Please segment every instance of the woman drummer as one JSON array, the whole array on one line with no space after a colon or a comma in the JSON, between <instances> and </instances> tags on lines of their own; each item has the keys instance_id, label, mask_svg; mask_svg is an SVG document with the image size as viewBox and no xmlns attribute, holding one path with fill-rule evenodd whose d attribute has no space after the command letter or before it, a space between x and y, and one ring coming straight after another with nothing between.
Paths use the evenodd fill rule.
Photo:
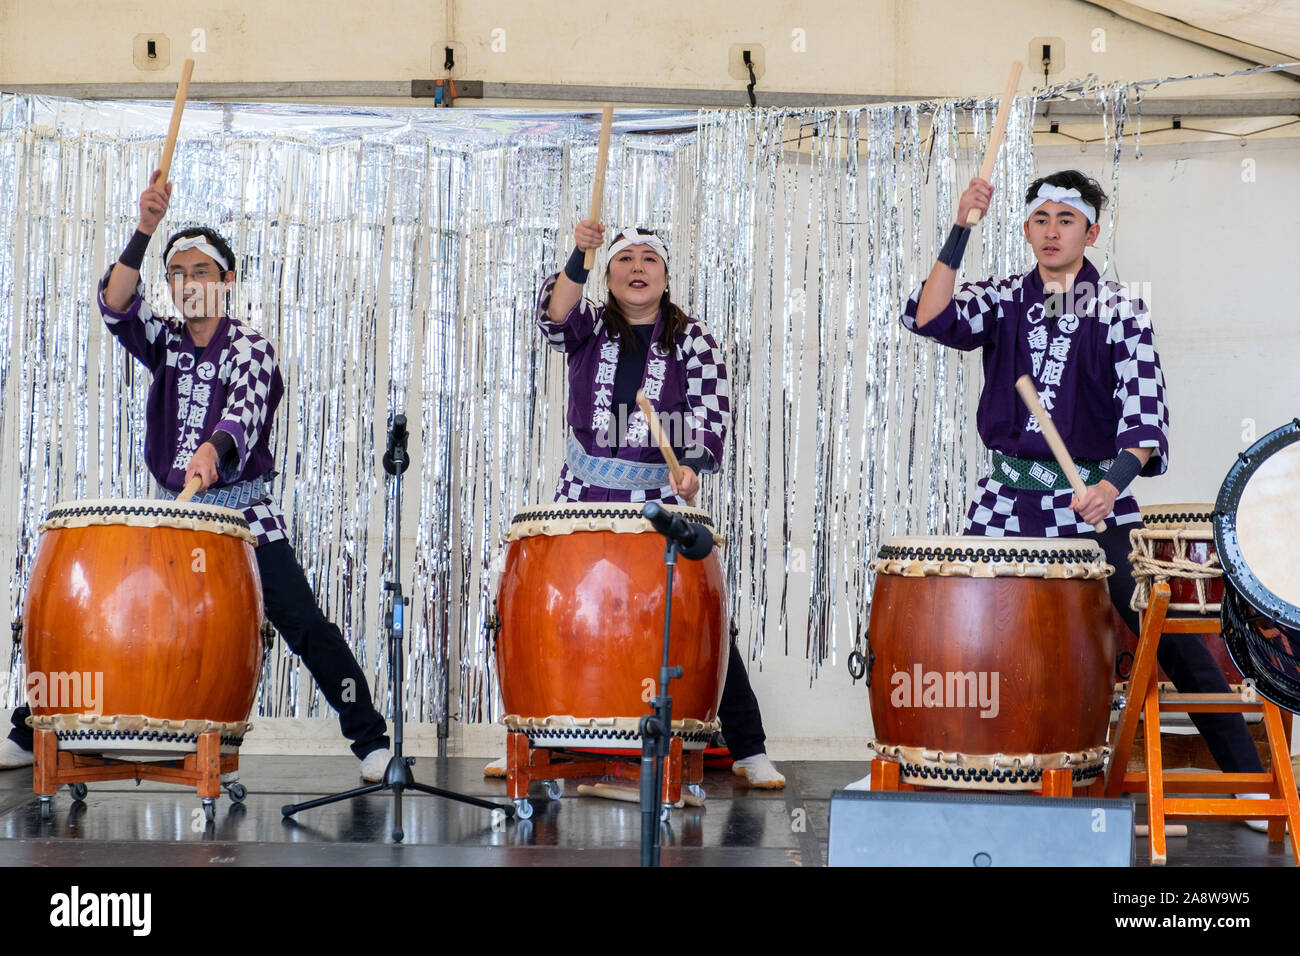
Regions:
<instances>
[{"instance_id":1,"label":"woman drummer","mask_svg":"<svg viewBox=\"0 0 1300 956\"><path fill-rule=\"evenodd\" d=\"M540 292L536 317L549 346L566 354L569 374L568 439L555 500L591 502L660 502L677 505L699 493L701 473L716 472L721 462L730 412L727 372L715 340L669 298L668 250L660 237L647 230L628 228L615 235L607 254L607 301L600 306L581 295L589 272L583 267L585 253L602 244L605 228L599 223L583 220L575 230L576 246L563 272L547 279ZM736 772L758 788L781 788L786 781L766 757L760 712L739 653L733 643L719 714ZM638 389L645 393L682 465L681 482L672 476L636 402Z\"/></svg>"}]
</instances>

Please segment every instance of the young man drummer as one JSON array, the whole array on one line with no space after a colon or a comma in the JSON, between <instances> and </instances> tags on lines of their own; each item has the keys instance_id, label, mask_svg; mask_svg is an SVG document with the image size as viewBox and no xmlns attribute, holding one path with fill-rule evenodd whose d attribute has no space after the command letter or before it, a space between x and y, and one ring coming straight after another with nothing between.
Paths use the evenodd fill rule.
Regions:
<instances>
[{"instance_id":1,"label":"young man drummer","mask_svg":"<svg viewBox=\"0 0 1300 956\"><path fill-rule=\"evenodd\" d=\"M981 439L993 452L992 474L982 479L966 517L965 534L990 536L1085 537L1099 543L1116 572L1107 580L1114 605L1134 633L1139 633L1139 618L1129 606L1134 587L1128 556L1130 531L1143 523L1138 504L1128 488L1135 476L1164 474L1168 457L1168 413L1163 376L1146 305L1118 283L1103 281L1083 252L1099 238L1098 216L1107 198L1096 181L1072 169L1036 180L1027 191L1023 230L1038 262L1024 275L957 284L957 273L971 229L956 224L927 279L911 296L901 321L909 330L959 350L982 349L985 380L976 421ZM1158 660L1181 692L1228 692L1227 680L1198 636L1164 637L1157 650ZM1215 760L1224 771L1249 772L1263 769L1241 715L1192 715ZM1021 374L1029 374L1088 487L1081 499L1073 494L1036 421L1013 387ZM990 184L977 177L960 197L957 222L964 225L972 208L986 213L993 193ZM1105 531L1096 534L1092 525L1105 521Z\"/></svg>"},{"instance_id":2,"label":"young man drummer","mask_svg":"<svg viewBox=\"0 0 1300 956\"><path fill-rule=\"evenodd\" d=\"M241 510L257 540L256 555L262 584L266 616L305 663L339 717L341 727L361 765L361 776L368 781L380 781L390 758L386 722L373 705L367 680L337 627L322 615L289 542L284 517L268 488L272 461L269 439L274 415L284 389L273 348L256 330L225 314L225 302L235 277L235 259L227 243L209 228L190 228L174 234L162 250L172 298L183 319L157 317L143 299L140 271L151 237L167 211L172 184L152 185L141 195L139 226L123 253L100 285L98 303L110 333L154 374L146 408L145 462L159 485L159 497L173 498L197 475L202 487L192 500ZM32 737L25 706L14 713L14 731L0 748L0 767L31 764Z\"/></svg>"}]
</instances>

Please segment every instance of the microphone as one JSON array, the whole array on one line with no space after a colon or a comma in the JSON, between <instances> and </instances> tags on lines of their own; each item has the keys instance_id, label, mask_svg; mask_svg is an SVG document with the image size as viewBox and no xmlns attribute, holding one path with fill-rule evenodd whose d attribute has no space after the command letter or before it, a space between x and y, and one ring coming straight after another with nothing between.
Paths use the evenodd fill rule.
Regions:
<instances>
[{"instance_id":1,"label":"microphone","mask_svg":"<svg viewBox=\"0 0 1300 956\"><path fill-rule=\"evenodd\" d=\"M655 530L678 545L679 553L682 557L691 560L701 560L712 552L714 543L712 533L705 527L697 523L688 522L668 511L656 502L647 502L643 508L642 515L654 525Z\"/></svg>"},{"instance_id":2,"label":"microphone","mask_svg":"<svg viewBox=\"0 0 1300 956\"><path fill-rule=\"evenodd\" d=\"M382 460L383 466L389 474L397 475L405 472L409 466L410 460L407 454L407 442L409 434L407 430L407 420L405 414L396 414L394 418L388 437L387 449Z\"/></svg>"}]
</instances>

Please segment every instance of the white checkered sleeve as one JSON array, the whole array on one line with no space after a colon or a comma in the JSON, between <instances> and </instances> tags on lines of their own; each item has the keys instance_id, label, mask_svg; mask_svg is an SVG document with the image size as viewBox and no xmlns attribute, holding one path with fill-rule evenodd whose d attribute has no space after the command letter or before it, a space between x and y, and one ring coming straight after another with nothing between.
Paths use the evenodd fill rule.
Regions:
<instances>
[{"instance_id":1,"label":"white checkered sleeve","mask_svg":"<svg viewBox=\"0 0 1300 956\"><path fill-rule=\"evenodd\" d=\"M539 294L535 318L548 345L554 350L567 353L576 350L603 326L603 310L590 300L584 297L580 299L563 322L556 323L547 313L559 273L546 279Z\"/></svg>"},{"instance_id":2,"label":"white checkered sleeve","mask_svg":"<svg viewBox=\"0 0 1300 956\"><path fill-rule=\"evenodd\" d=\"M281 509L274 501L269 499L253 505L242 512L248 521L251 533L257 538L257 547L287 537L287 526Z\"/></svg>"},{"instance_id":3,"label":"white checkered sleeve","mask_svg":"<svg viewBox=\"0 0 1300 956\"><path fill-rule=\"evenodd\" d=\"M179 340L179 330L171 325L166 318L155 315L148 302L143 298L144 290L143 282L139 283L134 297L126 309L119 311L110 308L105 301L104 295L111 269L101 279L97 294L97 303L108 330L123 346L128 352L143 363L152 371L156 371L166 360L169 340Z\"/></svg>"},{"instance_id":4,"label":"white checkered sleeve","mask_svg":"<svg viewBox=\"0 0 1300 956\"><path fill-rule=\"evenodd\" d=\"M923 326L917 327L916 317L923 285L918 285L909 298L901 321L906 328L921 335L932 338L943 345L961 350L969 350L984 346L991 341L998 321L1003 313L1003 303L1009 301L1021 280L1019 276L1009 279L963 283L957 287L947 307Z\"/></svg>"},{"instance_id":5,"label":"white checkered sleeve","mask_svg":"<svg viewBox=\"0 0 1300 956\"><path fill-rule=\"evenodd\" d=\"M685 449L688 456L703 448L713 459L706 471L716 471L721 463L730 417L729 382L723 356L713 337L700 329L694 322L685 344L687 352L687 440Z\"/></svg>"},{"instance_id":6,"label":"white checkered sleeve","mask_svg":"<svg viewBox=\"0 0 1300 956\"><path fill-rule=\"evenodd\" d=\"M1164 376L1155 344L1154 333L1147 308L1140 299L1130 297L1123 288L1112 282L1102 287L1099 314L1108 324L1108 342L1116 375L1115 410L1118 418L1117 448L1149 447L1155 450L1141 474L1148 476L1163 474L1167 470L1169 418Z\"/></svg>"},{"instance_id":7,"label":"white checkered sleeve","mask_svg":"<svg viewBox=\"0 0 1300 956\"><path fill-rule=\"evenodd\" d=\"M250 452L259 442L262 430L267 423L269 401L276 373L277 362L274 350L268 341L256 335L239 334L232 330L233 363L226 403L221 422L215 427L229 432L235 439L239 458L238 470L242 471L246 466Z\"/></svg>"}]
</instances>

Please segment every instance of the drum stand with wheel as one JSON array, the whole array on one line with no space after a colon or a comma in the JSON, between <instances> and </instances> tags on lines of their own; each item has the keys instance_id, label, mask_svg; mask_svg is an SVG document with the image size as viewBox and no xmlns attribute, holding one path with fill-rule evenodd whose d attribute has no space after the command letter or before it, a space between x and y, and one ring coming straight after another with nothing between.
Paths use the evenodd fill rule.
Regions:
<instances>
[{"instance_id":1,"label":"drum stand with wheel","mask_svg":"<svg viewBox=\"0 0 1300 956\"><path fill-rule=\"evenodd\" d=\"M1168 618L1171 588L1164 581L1152 586L1149 605L1143 615L1140 639L1131 674L1127 703L1121 717L1107 777L1105 796L1115 797L1134 792L1147 793L1151 864L1166 864L1166 819L1269 820L1268 841L1283 841L1287 824L1291 825L1293 858L1300 866L1300 847L1295 838L1300 822L1300 805L1290 759L1290 721L1283 722L1280 709L1270 701L1237 694L1161 694L1156 677L1156 650L1163 634L1220 634L1220 622L1212 618ZM1269 747L1270 769L1262 773L1170 772L1163 769L1159 731L1145 733L1145 772L1127 770L1140 715L1148 728L1159 728L1161 711L1216 713L1262 713ZM1208 793L1229 795L1227 799L1167 798L1166 794ZM1270 799L1244 801L1230 798L1237 792L1269 792Z\"/></svg>"},{"instance_id":2,"label":"drum stand with wheel","mask_svg":"<svg viewBox=\"0 0 1300 956\"><path fill-rule=\"evenodd\" d=\"M617 778L639 782L642 774L639 755L629 750L626 756L600 754L534 745L524 730L509 730L507 736L507 795L513 800L520 819L530 819L535 809L528 797L532 782L543 782L547 797L555 801L562 796L564 779L588 777ZM672 807L684 802L699 806L704 803L703 778L703 750L684 750L682 737L674 735L665 765L661 795L661 820L667 821ZM606 784L578 788L582 794L632 802L638 799L638 791Z\"/></svg>"},{"instance_id":3,"label":"drum stand with wheel","mask_svg":"<svg viewBox=\"0 0 1300 956\"><path fill-rule=\"evenodd\" d=\"M85 799L88 781L150 780L196 787L207 821L213 821L223 773L234 772L257 686L262 598L254 552L256 541L242 513L216 505L154 500L81 500L56 503L42 523L22 617L16 626L28 675L47 681L51 694L30 693L34 756L33 785L43 820L51 816L53 796L60 784L69 784L77 804ZM246 790L234 782L225 789L238 804ZM83 691L94 675L94 700Z\"/></svg>"},{"instance_id":4,"label":"drum stand with wheel","mask_svg":"<svg viewBox=\"0 0 1300 956\"><path fill-rule=\"evenodd\" d=\"M196 753L184 755L183 759L157 762L143 762L86 755L59 750L56 732L38 728L34 733L33 791L39 796L41 819L49 819L52 813L52 799L59 786L68 783L75 803L84 801L88 791L87 782L123 780L154 781L195 787L208 823L215 821L216 801L223 787L220 775L238 770L238 753L221 755L220 732L212 731L198 734ZM247 793L242 784L223 785L234 803L242 803Z\"/></svg>"},{"instance_id":5,"label":"drum stand with wheel","mask_svg":"<svg viewBox=\"0 0 1300 956\"><path fill-rule=\"evenodd\" d=\"M507 793L524 820L534 812L527 795L533 782L544 782L550 799L561 796L565 778L611 777L648 783L649 764L635 761L646 735L642 722L655 687L662 693L666 683L664 647L648 636L672 625L673 695L671 738L663 740L663 784L651 788L650 815L665 821L681 803L703 804L703 751L718 726L716 714L728 662L725 581L707 513L688 508L601 502L558 502L521 509L511 522L497 594L498 617L489 626L505 712ZM689 544L671 546L662 579L655 560L660 553L656 521L667 522L669 532L689 535ZM579 787L579 794L638 802L638 789L602 784ZM685 559L672 576L678 554ZM662 612L659 594L668 595Z\"/></svg>"}]
</instances>

